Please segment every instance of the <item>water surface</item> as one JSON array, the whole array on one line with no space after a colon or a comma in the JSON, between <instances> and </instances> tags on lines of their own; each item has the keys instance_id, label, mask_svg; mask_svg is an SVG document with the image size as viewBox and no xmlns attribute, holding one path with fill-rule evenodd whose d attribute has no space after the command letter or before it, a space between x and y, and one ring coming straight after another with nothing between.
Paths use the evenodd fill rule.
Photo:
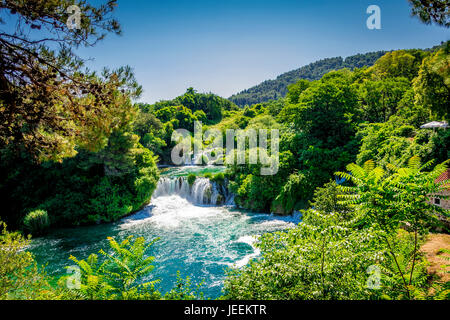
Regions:
<instances>
[{"instance_id":1,"label":"water surface","mask_svg":"<svg viewBox=\"0 0 450 320\"><path fill-rule=\"evenodd\" d=\"M253 246L256 237L265 233L282 230L293 226L299 220L294 217L277 217L270 215L249 213L237 210L229 206L217 206L195 205L198 195L178 194L179 190L171 193L158 192L159 196L153 198L150 205L140 212L114 223L94 226L55 230L44 238L35 239L32 243L31 249L39 263L47 265L47 270L50 275L59 276L66 272L63 267L73 265L68 258L71 254L79 259L86 259L90 253L97 253L101 249L108 249L108 236L120 241L131 235L143 237L149 241L160 238L148 253L155 256L155 268L147 280L161 279L161 291L165 292L175 285L177 271L181 272L182 277L190 276L194 284L204 281L202 289L206 297L215 298L220 296L226 269L245 266L251 258L258 258L259 252ZM196 192L205 192L196 188ZM162 179L167 178L166 174Z\"/></svg>"}]
</instances>

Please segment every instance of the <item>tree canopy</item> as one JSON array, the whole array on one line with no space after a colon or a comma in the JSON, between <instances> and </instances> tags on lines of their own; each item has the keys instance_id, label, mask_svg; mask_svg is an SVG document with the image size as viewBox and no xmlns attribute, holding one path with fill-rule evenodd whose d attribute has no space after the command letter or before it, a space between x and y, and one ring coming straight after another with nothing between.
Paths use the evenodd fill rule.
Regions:
<instances>
[{"instance_id":1,"label":"tree canopy","mask_svg":"<svg viewBox=\"0 0 450 320\"><path fill-rule=\"evenodd\" d=\"M130 98L139 96L141 89L136 82L130 68L122 68L116 71L106 70L100 75L83 68L83 60L74 53L73 49L82 46L92 46L109 32L120 33L120 26L111 16L117 1L109 1L97 7L90 5L83 1L79 5L81 12L81 23L79 29L69 29L66 24L69 16L65 9L74 3L68 0L38 1L9 0L0 2L0 10L3 14L1 24L15 22L16 28L3 27L0 31L0 148L24 149L38 160L59 160L76 155L76 145L92 151L102 149L113 129L119 127L122 121L128 117L127 113L131 106Z\"/></svg>"},{"instance_id":2,"label":"tree canopy","mask_svg":"<svg viewBox=\"0 0 450 320\"><path fill-rule=\"evenodd\" d=\"M435 23L442 26L446 27L450 27L450 18L449 20L450 12L449 5L447 0L408 0L412 6L412 14L417 17L422 21L427 24Z\"/></svg>"}]
</instances>

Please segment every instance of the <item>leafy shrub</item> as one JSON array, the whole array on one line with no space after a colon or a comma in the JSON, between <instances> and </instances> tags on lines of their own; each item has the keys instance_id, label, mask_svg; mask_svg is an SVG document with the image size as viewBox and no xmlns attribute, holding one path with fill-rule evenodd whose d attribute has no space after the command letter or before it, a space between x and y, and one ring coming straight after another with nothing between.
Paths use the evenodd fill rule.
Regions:
<instances>
[{"instance_id":1,"label":"leafy shrub","mask_svg":"<svg viewBox=\"0 0 450 320\"><path fill-rule=\"evenodd\" d=\"M159 280L148 282L141 281L154 269L153 263L154 257L145 255L154 242L146 243L144 238L135 238L131 236L119 243L112 238L108 238L111 252L106 252L102 250L99 252L104 261L100 261L98 255L92 254L85 260L79 260L71 255L70 260L80 268L81 274L79 287L73 289L69 288L68 291L74 298L89 299L94 300L109 299L131 300L140 299L151 300L160 298L160 294L153 288ZM59 281L59 285L64 288L72 276L62 276Z\"/></svg>"},{"instance_id":2,"label":"leafy shrub","mask_svg":"<svg viewBox=\"0 0 450 320\"><path fill-rule=\"evenodd\" d=\"M431 165L421 166L420 161L417 157L413 157L406 168L400 168L390 165L391 172L386 172L372 162L368 162L362 167L352 164L346 168L352 174L342 173L337 174L354 183L355 187L329 185L316 192L316 202L325 195L335 200L306 212L302 223L287 232L279 232L262 236L257 245L263 254L262 258L239 270L231 270L225 282L225 298L250 300L293 299L333 300L341 299L441 299L448 295L447 286L439 284L435 289L436 294L430 293L430 284L426 269L426 261L419 249L427 232L427 223L436 219L432 212L439 210L423 200L430 194L440 193L440 186L435 184L435 179L446 169L444 164L438 165L429 172L421 170ZM406 225L408 231L400 229ZM344 200L335 202L336 198Z\"/></svg>"},{"instance_id":3,"label":"leafy shrub","mask_svg":"<svg viewBox=\"0 0 450 320\"><path fill-rule=\"evenodd\" d=\"M92 197L89 202L90 214L85 222L92 223L109 222L114 221L132 212L133 208L132 202L133 200L133 195L123 187L112 183L110 179L105 176L100 182L100 183L92 188Z\"/></svg>"},{"instance_id":4,"label":"leafy shrub","mask_svg":"<svg viewBox=\"0 0 450 320\"><path fill-rule=\"evenodd\" d=\"M48 229L50 227L50 223L48 215L46 211L42 210L36 210L28 213L24 219L24 225L27 231L34 235L41 235L45 233Z\"/></svg>"},{"instance_id":5,"label":"leafy shrub","mask_svg":"<svg viewBox=\"0 0 450 320\"><path fill-rule=\"evenodd\" d=\"M179 271L177 271L177 281L175 287L164 295L164 300L204 300L204 296L200 289L203 283L197 284L195 292L192 287L191 279L188 277L185 279L182 278Z\"/></svg>"},{"instance_id":6,"label":"leafy shrub","mask_svg":"<svg viewBox=\"0 0 450 320\"><path fill-rule=\"evenodd\" d=\"M72 280L70 276L64 276L60 278L58 282L59 286L65 290L68 299L112 300L158 300L162 299L173 300L186 300L203 299L203 294L199 292L201 284L197 286L197 291L191 289L191 280L181 278L180 273L177 273L177 283L174 289L169 290L167 294L162 295L156 286L160 282L159 278L148 282L148 277L154 269L153 261L155 257L147 255L148 251L158 239L148 242L142 237L129 236L121 242L118 242L112 238L108 238L110 249L107 253L104 249L99 251L100 255L92 254L85 260L79 260L71 255L70 260L80 268L81 273L79 281L79 288L71 289L65 289L68 282Z\"/></svg>"},{"instance_id":7,"label":"leafy shrub","mask_svg":"<svg viewBox=\"0 0 450 320\"><path fill-rule=\"evenodd\" d=\"M49 284L49 279L43 271L36 263L31 253L23 249L29 244L29 240L25 239L21 234L17 233L8 232L5 224L0 221L0 228L2 229L0 235L0 300L25 300L48 299L53 299L57 298L56 291L51 288Z\"/></svg>"},{"instance_id":8,"label":"leafy shrub","mask_svg":"<svg viewBox=\"0 0 450 320\"><path fill-rule=\"evenodd\" d=\"M330 181L322 187L316 189L314 193L314 197L312 202L310 202L311 207L318 211L323 212L329 214L334 214L338 215L341 219L345 220L349 220L352 216L353 211L350 206L340 203L339 198L342 194L342 190L340 190L338 184L334 181Z\"/></svg>"},{"instance_id":9,"label":"leafy shrub","mask_svg":"<svg viewBox=\"0 0 450 320\"><path fill-rule=\"evenodd\" d=\"M197 177L196 176L196 175L191 173L191 174L188 175L187 180L190 186L192 186L195 182Z\"/></svg>"},{"instance_id":10,"label":"leafy shrub","mask_svg":"<svg viewBox=\"0 0 450 320\"><path fill-rule=\"evenodd\" d=\"M272 203L272 212L279 214L290 214L301 205L301 201L308 198L309 183L304 174L300 173L293 173L288 177L287 181L281 190L279 195L277 197Z\"/></svg>"},{"instance_id":11,"label":"leafy shrub","mask_svg":"<svg viewBox=\"0 0 450 320\"><path fill-rule=\"evenodd\" d=\"M223 184L225 180L225 177L223 173L218 173L212 177L211 180L211 181L215 182L219 184Z\"/></svg>"},{"instance_id":12,"label":"leafy shrub","mask_svg":"<svg viewBox=\"0 0 450 320\"><path fill-rule=\"evenodd\" d=\"M159 175L155 166L145 167L139 170L139 177L135 180L134 184L137 195L135 202L134 210L139 209L142 205L148 203L158 183Z\"/></svg>"},{"instance_id":13,"label":"leafy shrub","mask_svg":"<svg viewBox=\"0 0 450 320\"><path fill-rule=\"evenodd\" d=\"M212 174L208 172L209 173L205 173L204 176L206 178L211 180L212 178Z\"/></svg>"},{"instance_id":14,"label":"leafy shrub","mask_svg":"<svg viewBox=\"0 0 450 320\"><path fill-rule=\"evenodd\" d=\"M316 214L316 221L320 221L319 226L302 223L297 227L285 232L263 235L257 245L263 253L262 260L254 261L244 268L230 271L225 282L225 298L236 300L314 300L365 299L373 297L376 293L368 289L365 285L368 277L366 271L369 266L376 264L377 255L379 247L370 232L366 230L357 231L341 226L335 225L334 217L329 215L321 215L316 210L310 214Z\"/></svg>"}]
</instances>

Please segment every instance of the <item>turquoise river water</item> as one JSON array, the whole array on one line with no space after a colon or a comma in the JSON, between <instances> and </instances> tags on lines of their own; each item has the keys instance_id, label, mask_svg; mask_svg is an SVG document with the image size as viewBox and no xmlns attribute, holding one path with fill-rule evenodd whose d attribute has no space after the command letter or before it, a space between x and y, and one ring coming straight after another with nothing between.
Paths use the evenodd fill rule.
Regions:
<instances>
[{"instance_id":1,"label":"turquoise river water","mask_svg":"<svg viewBox=\"0 0 450 320\"><path fill-rule=\"evenodd\" d=\"M250 259L258 257L260 253L253 245L257 237L265 233L284 230L293 226L300 221L297 216L277 217L272 215L243 212L234 208L232 197L219 190L206 179L198 179L192 187L187 184L185 176L191 172L202 173L209 172L216 173L224 168L206 167L164 168L160 181L149 206L137 213L115 223L84 227L54 230L47 236L33 240L30 249L36 256L38 262L46 265L46 269L49 274L55 276L63 275L67 271L64 267L74 265L68 259L71 254L79 259L85 259L90 253L97 253L101 249L108 249L108 237L113 237L119 241L130 235L142 237L150 241L156 238L160 238L150 250L149 254L155 256L155 268L147 280L161 279L160 290L164 292L174 286L178 270L183 278L190 276L194 284L204 281L202 290L207 298L218 298L221 294L225 273L228 268L239 268L245 266Z\"/></svg>"}]
</instances>

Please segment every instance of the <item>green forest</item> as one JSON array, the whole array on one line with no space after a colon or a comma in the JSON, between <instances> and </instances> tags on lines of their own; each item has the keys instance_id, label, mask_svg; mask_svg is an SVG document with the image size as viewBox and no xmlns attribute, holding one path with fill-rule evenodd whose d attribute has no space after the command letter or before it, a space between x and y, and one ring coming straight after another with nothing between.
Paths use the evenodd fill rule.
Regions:
<instances>
[{"instance_id":1,"label":"green forest","mask_svg":"<svg viewBox=\"0 0 450 320\"><path fill-rule=\"evenodd\" d=\"M0 2L0 10L17 18L21 28L0 34L0 190L5 197L0 215L0 300L190 300L207 299L200 284L178 274L175 288L161 290L158 279L147 281L155 267L155 257L147 255L155 243L131 236L122 241L109 237L109 247L83 258L70 256L70 261L81 268L81 289L70 289L70 276L55 278L25 249L35 237L43 236L55 228L88 226L114 222L137 212L149 204L160 179L159 165L170 165L173 132L178 128L193 131L196 120L202 122L204 131L217 128L225 137L227 129L277 129L280 133L279 172L272 176L259 175L262 164L228 165L224 173L206 177L227 185L238 209L285 216L301 211L302 221L293 229L262 235L256 245L263 253L243 268L228 270L221 299L250 300L444 300L450 299L449 264L438 274L430 274L428 258L420 249L433 234L450 234L449 211L430 202L430 194L444 202L448 199L449 180L436 182L450 167L450 131L446 128L426 129L421 126L432 121L444 123L450 120L450 40L432 48L385 51L322 60L287 73L226 99L212 93L201 93L191 87L181 96L151 104L137 102L142 93L131 68L105 69L100 73L87 69L84 59L76 54L78 48L94 45L109 33L121 34L121 25L113 18L117 1L111 0L100 6L81 3L83 16L81 30L68 30L65 23L69 14L59 9L73 3L69 0L35 1L12 0ZM427 7L420 1L411 0L412 12L425 23L436 23L448 29L448 11ZM450 248L441 248L438 254L449 260ZM48 36L44 30L50 25L57 31ZM190 175L190 185L197 177Z\"/></svg>"},{"instance_id":2,"label":"green forest","mask_svg":"<svg viewBox=\"0 0 450 320\"><path fill-rule=\"evenodd\" d=\"M352 70L356 68L361 68L366 66L370 67L382 56L387 52L383 51L364 54L359 54L345 58L339 57L324 59L292 71L283 74L279 76L274 80L268 80L254 87L250 88L230 97L229 100L241 107L250 106L254 104L261 103L285 97L288 91L288 86L294 84L300 80L310 80L308 81L320 80L327 72L346 68Z\"/></svg>"}]
</instances>

